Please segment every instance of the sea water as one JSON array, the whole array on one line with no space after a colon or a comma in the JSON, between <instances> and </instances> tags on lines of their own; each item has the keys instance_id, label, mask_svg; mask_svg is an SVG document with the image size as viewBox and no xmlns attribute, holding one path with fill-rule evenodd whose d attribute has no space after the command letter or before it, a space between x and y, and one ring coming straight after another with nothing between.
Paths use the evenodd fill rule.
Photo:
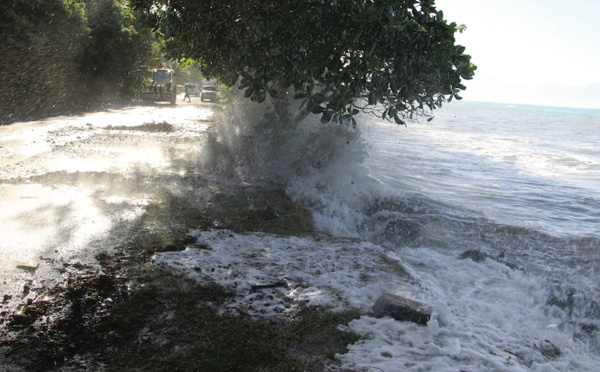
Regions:
<instances>
[{"instance_id":1,"label":"sea water","mask_svg":"<svg viewBox=\"0 0 600 372\"><path fill-rule=\"evenodd\" d=\"M435 120L401 127L368 115L360 117L358 129L314 125L279 138L270 148L256 130L241 125L229 130L226 122L216 140L243 155L234 161L227 161L222 151L210 160L250 184L276 180L294 199L312 210L319 237L279 237L260 234L239 235L220 231L192 232L208 250L189 249L181 253L166 253L155 261L197 275L199 265L209 265L210 279L226 285L235 283L240 293L236 306L254 307L258 316L291 312L295 301L334 308L354 307L364 310L365 315L341 328L364 335L364 339L348 347L350 352L336 356L342 368L360 371L600 371L600 154L600 111L515 105L454 102L435 112ZM387 292L405 295L429 305L434 312L427 326L370 317L367 312L379 294ZM283 279L287 284L284 298L266 303L247 288ZM257 143L251 152L232 143L246 143Z\"/></svg>"},{"instance_id":2,"label":"sea water","mask_svg":"<svg viewBox=\"0 0 600 372\"><path fill-rule=\"evenodd\" d=\"M392 190L387 200L393 207L378 207L377 213L398 211L396 205L400 199L402 217L417 221L421 227L415 238L399 250L420 266L429 283L450 306L455 316L474 317L473 321L499 327L509 336L511 332L530 334L540 332L540 340L553 340L553 331L566 337L555 343L581 342L587 345L589 353L598 353L599 286L600 232L600 111L496 104L462 103L448 105L438 112L432 125L411 125L394 138L388 126L373 121L368 138L373 147L367 162L371 176L379 181L382 187ZM512 268L504 277L500 269L456 261L456 256L468 249L478 249ZM384 244L394 242L394 237L379 234L381 227L370 228L378 234L363 234ZM583 366L564 364L555 361L542 368L576 370ZM462 330L470 333L469 325Z\"/></svg>"}]
</instances>

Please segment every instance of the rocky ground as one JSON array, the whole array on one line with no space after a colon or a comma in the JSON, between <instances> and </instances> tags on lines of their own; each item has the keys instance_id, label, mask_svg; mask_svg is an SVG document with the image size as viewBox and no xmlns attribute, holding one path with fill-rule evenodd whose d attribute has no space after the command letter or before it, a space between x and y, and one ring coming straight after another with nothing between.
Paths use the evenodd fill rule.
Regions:
<instances>
[{"instance_id":1,"label":"rocky ground","mask_svg":"<svg viewBox=\"0 0 600 372\"><path fill-rule=\"evenodd\" d=\"M292 202L278 188L258 188L220 183L201 166L203 154L202 143L211 127L219 124L221 105L194 101L174 106L132 106L72 117L58 117L0 127L0 242L1 256L0 371L276 371L312 371L339 370L333 357L357 339L357 335L339 331L337 327L359 316L355 311L332 314L325 309L304 307L282 320L254 319L245 314L219 314L219 305L232 294L217 285L199 285L183 277L156 267L150 259L155 252L182 249L193 242L186 233L192 229L227 228L237 232L258 231L288 235L311 234L312 228L310 213ZM278 219L264 219L265 200L278 210Z\"/></svg>"}]
</instances>

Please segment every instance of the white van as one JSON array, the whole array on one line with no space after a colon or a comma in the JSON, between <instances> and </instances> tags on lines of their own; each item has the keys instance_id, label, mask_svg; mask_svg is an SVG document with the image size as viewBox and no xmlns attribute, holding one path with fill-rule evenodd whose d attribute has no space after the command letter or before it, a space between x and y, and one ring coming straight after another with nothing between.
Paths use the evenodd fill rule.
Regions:
<instances>
[{"instance_id":1,"label":"white van","mask_svg":"<svg viewBox=\"0 0 600 372\"><path fill-rule=\"evenodd\" d=\"M214 101L218 101L219 99L218 94L218 90L216 82L211 80L210 81L204 80L203 82L202 80L201 100L203 102L207 100Z\"/></svg>"}]
</instances>

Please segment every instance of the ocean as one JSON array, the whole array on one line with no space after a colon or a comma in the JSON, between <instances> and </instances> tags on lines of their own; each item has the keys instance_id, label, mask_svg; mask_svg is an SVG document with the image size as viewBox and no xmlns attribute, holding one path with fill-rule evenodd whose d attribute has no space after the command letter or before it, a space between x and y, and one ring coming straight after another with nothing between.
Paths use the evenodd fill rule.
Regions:
<instances>
[{"instance_id":1,"label":"ocean","mask_svg":"<svg viewBox=\"0 0 600 372\"><path fill-rule=\"evenodd\" d=\"M358 371L600 371L600 110L467 102L451 102L434 113L435 119L399 126L368 115L359 116L358 130L336 125L321 125L317 120L297 128L272 128L253 124L261 111L231 111L213 137L207 163L224 178L246 185L276 185L284 188L290 197L312 211L318 236L282 237L260 234L241 235L223 231L189 232L213 250L159 253L154 261L197 276L198 264L213 265L212 279L224 285L235 283L240 295L232 307L252 303L257 315L271 316L292 311L294 301L340 309L352 307L364 310L365 315L341 327L365 335L364 339L350 346L347 354L337 355L340 367ZM431 306L434 314L427 326L370 317L368 311L377 297L386 292L405 295ZM265 304L248 290L253 284L283 279L288 284L284 298Z\"/></svg>"}]
</instances>

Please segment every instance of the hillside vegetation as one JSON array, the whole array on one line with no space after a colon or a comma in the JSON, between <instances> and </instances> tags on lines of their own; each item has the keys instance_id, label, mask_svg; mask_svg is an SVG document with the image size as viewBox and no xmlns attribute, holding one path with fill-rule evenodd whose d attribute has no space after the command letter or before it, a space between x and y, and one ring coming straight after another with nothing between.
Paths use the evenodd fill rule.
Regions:
<instances>
[{"instance_id":1,"label":"hillside vegetation","mask_svg":"<svg viewBox=\"0 0 600 372\"><path fill-rule=\"evenodd\" d=\"M36 117L97 103L107 102L130 96L142 83L144 72L148 70L158 52L158 45L151 31L143 26L135 12L128 7L126 0L9 0L0 2L0 34L4 37L0 47L0 125L19 120L28 120Z\"/></svg>"}]
</instances>

